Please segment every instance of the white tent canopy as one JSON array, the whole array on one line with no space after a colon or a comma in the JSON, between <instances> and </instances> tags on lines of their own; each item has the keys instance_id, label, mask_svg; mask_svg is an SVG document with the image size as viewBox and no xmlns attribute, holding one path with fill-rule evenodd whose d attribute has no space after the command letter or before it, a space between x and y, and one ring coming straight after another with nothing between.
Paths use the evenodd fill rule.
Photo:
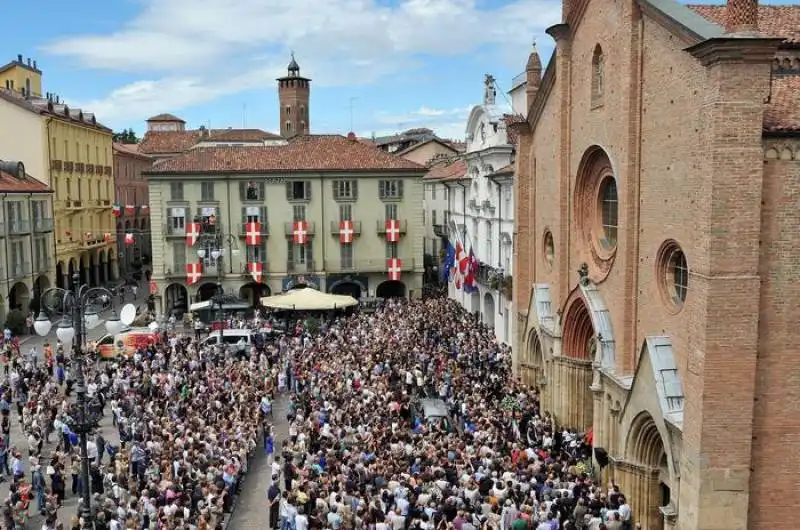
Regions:
<instances>
[{"instance_id":1,"label":"white tent canopy","mask_svg":"<svg viewBox=\"0 0 800 530\"><path fill-rule=\"evenodd\" d=\"M340 309L357 305L358 301L353 297L345 295L338 295L323 293L312 288L300 288L291 290L285 293L261 298L261 303L266 307L275 309L292 310L308 310L306 311Z\"/></svg>"}]
</instances>

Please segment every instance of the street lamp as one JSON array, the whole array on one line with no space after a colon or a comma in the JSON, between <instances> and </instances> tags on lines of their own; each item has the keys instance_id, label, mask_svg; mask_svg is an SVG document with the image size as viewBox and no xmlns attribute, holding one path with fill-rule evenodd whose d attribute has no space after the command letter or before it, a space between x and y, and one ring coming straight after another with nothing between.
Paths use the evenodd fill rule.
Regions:
<instances>
[{"instance_id":1,"label":"street lamp","mask_svg":"<svg viewBox=\"0 0 800 530\"><path fill-rule=\"evenodd\" d=\"M56 287L48 289L41 295L41 310L34 323L34 330L40 336L48 336L54 324L47 316L48 312L59 318L57 323L56 336L65 345L73 345L73 358L77 363L75 390L76 389L79 418L74 427L80 437L81 472L83 485L80 515L84 523L84 528L94 528L94 514L91 507L91 499L88 448L88 435L92 426L88 419L84 365L86 330L100 320L96 309L106 305L114 299L113 294L108 289L80 284L80 275L76 272L73 276L73 291ZM122 330L124 325L113 311L112 316L106 322L106 328L109 334L116 335Z\"/></svg>"},{"instance_id":2,"label":"street lamp","mask_svg":"<svg viewBox=\"0 0 800 530\"><path fill-rule=\"evenodd\" d=\"M232 256L238 256L240 252L236 238L232 234L216 233L209 233L201 236L200 247L197 251L198 257L203 261L206 257L210 257L216 269L217 277L217 293L212 299L212 311L215 302L217 303L218 319L220 330L222 330L223 306L223 299L224 291L222 282L223 268L221 261L226 254L225 242L226 242ZM233 272L232 263L232 259L230 272Z\"/></svg>"}]
</instances>

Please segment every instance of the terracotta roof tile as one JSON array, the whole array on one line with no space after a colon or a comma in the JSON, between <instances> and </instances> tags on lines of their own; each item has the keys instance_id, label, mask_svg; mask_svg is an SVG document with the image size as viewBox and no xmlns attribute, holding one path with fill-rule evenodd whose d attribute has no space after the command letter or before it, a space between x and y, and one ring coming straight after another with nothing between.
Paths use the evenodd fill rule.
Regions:
<instances>
[{"instance_id":1,"label":"terracotta roof tile","mask_svg":"<svg viewBox=\"0 0 800 530\"><path fill-rule=\"evenodd\" d=\"M272 139L278 139L282 136L259 129L222 129L220 130L211 130L207 140L214 141L229 141L234 142L238 141L245 142L262 141Z\"/></svg>"},{"instance_id":2,"label":"terracotta roof tile","mask_svg":"<svg viewBox=\"0 0 800 530\"><path fill-rule=\"evenodd\" d=\"M759 5L759 30L767 36L784 38L788 43L800 44L800 5ZM726 9L726 5L689 5L687 6L705 18L724 27Z\"/></svg>"},{"instance_id":3,"label":"terracotta roof tile","mask_svg":"<svg viewBox=\"0 0 800 530\"><path fill-rule=\"evenodd\" d=\"M771 98L765 109L764 116L764 131L769 132L800 132L800 75L776 75L773 79Z\"/></svg>"},{"instance_id":4,"label":"terracotta roof tile","mask_svg":"<svg viewBox=\"0 0 800 530\"><path fill-rule=\"evenodd\" d=\"M281 136L258 129L217 129L209 130L194 129L183 131L150 131L146 133L139 145L140 152L154 155L161 154L170 154L181 153L186 151L201 141L250 142L262 141L281 138Z\"/></svg>"},{"instance_id":5,"label":"terracotta roof tile","mask_svg":"<svg viewBox=\"0 0 800 530\"><path fill-rule=\"evenodd\" d=\"M165 160L155 166L152 173L180 174L185 173L230 173L235 172L250 173L310 171L345 171L398 170L424 172L424 167L411 161L385 152L374 146L370 146L338 135L309 135L292 138L286 145L239 147L201 147L171 159Z\"/></svg>"},{"instance_id":6,"label":"terracotta roof tile","mask_svg":"<svg viewBox=\"0 0 800 530\"><path fill-rule=\"evenodd\" d=\"M4 171L0 170L0 193L52 193L52 191L48 186L32 177L28 176L23 180Z\"/></svg>"},{"instance_id":7,"label":"terracotta roof tile","mask_svg":"<svg viewBox=\"0 0 800 530\"><path fill-rule=\"evenodd\" d=\"M139 145L139 151L148 154L166 154L181 153L187 150L197 143L199 136L199 132L194 130L188 131L147 131Z\"/></svg>"},{"instance_id":8,"label":"terracotta roof tile","mask_svg":"<svg viewBox=\"0 0 800 530\"><path fill-rule=\"evenodd\" d=\"M152 117L146 120L148 122L173 122L177 121L178 122L185 123L184 120L172 114L168 113L163 113Z\"/></svg>"},{"instance_id":9,"label":"terracotta roof tile","mask_svg":"<svg viewBox=\"0 0 800 530\"><path fill-rule=\"evenodd\" d=\"M143 159L151 159L151 156L140 151L139 144L133 144L113 143L113 149L115 153L119 153L125 155L134 156Z\"/></svg>"},{"instance_id":10,"label":"terracotta roof tile","mask_svg":"<svg viewBox=\"0 0 800 530\"><path fill-rule=\"evenodd\" d=\"M498 176L512 174L515 172L515 168L513 163L505 166L491 173L489 176Z\"/></svg>"},{"instance_id":11,"label":"terracotta roof tile","mask_svg":"<svg viewBox=\"0 0 800 530\"><path fill-rule=\"evenodd\" d=\"M425 175L424 180L450 181L462 179L466 176L467 170L467 163L463 160L460 159L453 162L443 163L435 166Z\"/></svg>"}]
</instances>

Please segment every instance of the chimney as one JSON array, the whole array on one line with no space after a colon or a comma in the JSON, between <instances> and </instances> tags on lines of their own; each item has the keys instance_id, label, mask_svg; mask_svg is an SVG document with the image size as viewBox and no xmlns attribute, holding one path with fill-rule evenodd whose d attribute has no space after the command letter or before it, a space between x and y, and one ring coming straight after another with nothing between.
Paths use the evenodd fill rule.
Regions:
<instances>
[{"instance_id":1,"label":"chimney","mask_svg":"<svg viewBox=\"0 0 800 530\"><path fill-rule=\"evenodd\" d=\"M753 34L758 33L758 0L728 0L725 9L725 29L727 34Z\"/></svg>"},{"instance_id":2,"label":"chimney","mask_svg":"<svg viewBox=\"0 0 800 530\"><path fill-rule=\"evenodd\" d=\"M32 61L30 57L28 57L27 60L27 66L31 67L32 65Z\"/></svg>"},{"instance_id":3,"label":"chimney","mask_svg":"<svg viewBox=\"0 0 800 530\"><path fill-rule=\"evenodd\" d=\"M33 62L33 68L37 70L38 70L37 63L37 62L35 59Z\"/></svg>"}]
</instances>

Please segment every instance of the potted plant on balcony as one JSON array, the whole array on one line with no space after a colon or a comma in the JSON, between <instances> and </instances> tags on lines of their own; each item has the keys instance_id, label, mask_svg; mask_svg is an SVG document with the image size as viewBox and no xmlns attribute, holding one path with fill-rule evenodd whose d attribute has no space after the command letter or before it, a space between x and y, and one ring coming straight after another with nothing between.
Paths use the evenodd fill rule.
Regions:
<instances>
[{"instance_id":1,"label":"potted plant on balcony","mask_svg":"<svg viewBox=\"0 0 800 530\"><path fill-rule=\"evenodd\" d=\"M505 297L511 298L513 290L513 277L510 275L505 275L502 282L502 292Z\"/></svg>"}]
</instances>

